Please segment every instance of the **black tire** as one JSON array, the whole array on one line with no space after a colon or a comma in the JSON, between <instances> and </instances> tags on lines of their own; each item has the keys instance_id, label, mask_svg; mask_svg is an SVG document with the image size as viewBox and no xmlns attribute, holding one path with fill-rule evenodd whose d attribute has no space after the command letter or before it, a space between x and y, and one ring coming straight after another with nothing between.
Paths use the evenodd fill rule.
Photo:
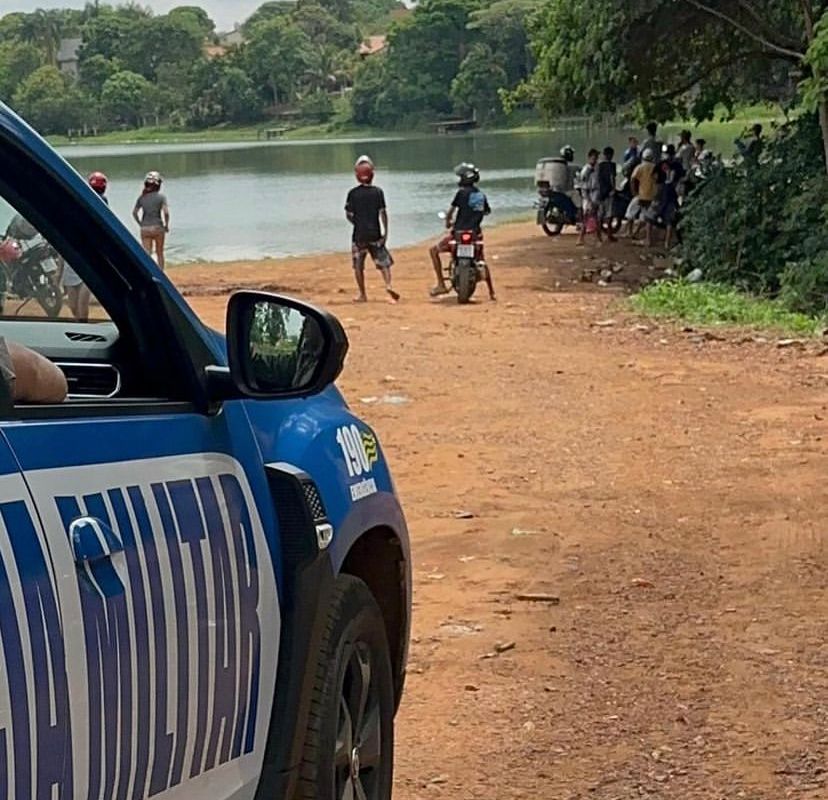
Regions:
<instances>
[{"instance_id":1,"label":"black tire","mask_svg":"<svg viewBox=\"0 0 828 800\"><path fill-rule=\"evenodd\" d=\"M308 665L315 670L316 677L296 799L301 800L390 800L392 791L395 702L390 653L381 611L366 584L357 578L345 575L338 577L329 609L326 627L316 665ZM367 689L362 689L367 675Z\"/></svg>"},{"instance_id":2,"label":"black tire","mask_svg":"<svg viewBox=\"0 0 828 800\"><path fill-rule=\"evenodd\" d=\"M51 318L58 318L63 306L63 298L58 288L51 283L40 285L36 290L36 299L38 303L47 315Z\"/></svg>"},{"instance_id":3,"label":"black tire","mask_svg":"<svg viewBox=\"0 0 828 800\"><path fill-rule=\"evenodd\" d=\"M455 273L455 290L459 304L468 304L474 294L477 283L477 269L474 263L471 259L460 259L457 263Z\"/></svg>"},{"instance_id":4,"label":"black tire","mask_svg":"<svg viewBox=\"0 0 828 800\"><path fill-rule=\"evenodd\" d=\"M542 228L547 235L551 237L557 236L561 234L566 223L565 213L555 205L548 205L544 213L544 217L541 224Z\"/></svg>"}]
</instances>

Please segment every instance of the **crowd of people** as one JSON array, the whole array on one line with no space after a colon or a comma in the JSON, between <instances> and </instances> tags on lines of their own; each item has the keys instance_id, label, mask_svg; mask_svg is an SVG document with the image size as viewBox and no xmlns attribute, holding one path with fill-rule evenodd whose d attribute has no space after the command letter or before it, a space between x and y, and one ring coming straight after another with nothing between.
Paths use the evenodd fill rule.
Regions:
<instances>
[{"instance_id":1,"label":"crowd of people","mask_svg":"<svg viewBox=\"0 0 828 800\"><path fill-rule=\"evenodd\" d=\"M620 168L616 162L614 148L590 149L583 168L574 166L574 150L568 145L561 150L561 159L568 165L566 186L553 186L551 190L576 195L580 200L579 245L584 245L587 235L594 234L599 241L615 239L615 232L620 223L622 236L637 240L643 232L645 245L653 246L655 229L662 228L665 232L665 248L670 250L677 237L677 225L682 204L696 186L710 175L717 161L704 138L693 139L690 131L682 130L676 143L660 140L658 123L652 122L646 126L646 137L643 143L635 136L630 136ZM755 124L748 135L736 140L738 151L745 160L758 159L764 146L762 125Z\"/></svg>"}]
</instances>

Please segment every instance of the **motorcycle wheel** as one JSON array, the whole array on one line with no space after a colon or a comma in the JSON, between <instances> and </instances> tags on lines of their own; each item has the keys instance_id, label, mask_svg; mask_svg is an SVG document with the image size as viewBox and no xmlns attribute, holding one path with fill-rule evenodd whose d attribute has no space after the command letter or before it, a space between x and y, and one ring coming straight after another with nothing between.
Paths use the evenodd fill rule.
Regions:
<instances>
[{"instance_id":1,"label":"motorcycle wheel","mask_svg":"<svg viewBox=\"0 0 828 800\"><path fill-rule=\"evenodd\" d=\"M477 269L472 259L462 259L457 262L455 270L455 289L459 304L468 304L475 292L477 281Z\"/></svg>"},{"instance_id":2,"label":"motorcycle wheel","mask_svg":"<svg viewBox=\"0 0 828 800\"><path fill-rule=\"evenodd\" d=\"M36 293L36 299L38 303L47 315L51 318L58 318L63 306L63 298L58 288L50 283L38 287Z\"/></svg>"},{"instance_id":3,"label":"motorcycle wheel","mask_svg":"<svg viewBox=\"0 0 828 800\"><path fill-rule=\"evenodd\" d=\"M556 206L552 205L547 207L541 224L542 228L547 235L551 237L557 236L561 234L566 223L565 215L563 211Z\"/></svg>"}]
</instances>

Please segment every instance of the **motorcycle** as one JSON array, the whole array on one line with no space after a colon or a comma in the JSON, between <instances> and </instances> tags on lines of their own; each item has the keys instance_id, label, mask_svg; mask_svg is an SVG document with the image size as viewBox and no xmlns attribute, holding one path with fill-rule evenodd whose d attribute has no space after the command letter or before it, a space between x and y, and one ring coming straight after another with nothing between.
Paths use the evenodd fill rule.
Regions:
<instances>
[{"instance_id":1,"label":"motorcycle","mask_svg":"<svg viewBox=\"0 0 828 800\"><path fill-rule=\"evenodd\" d=\"M484 250L482 236L473 231L464 231L456 230L450 242L450 257L448 265L443 267L446 280L452 287L456 293L459 304L467 304L473 296L479 283L485 279L488 268L484 259ZM441 212L438 216L443 220L447 219L445 213Z\"/></svg>"},{"instance_id":2,"label":"motorcycle","mask_svg":"<svg viewBox=\"0 0 828 800\"><path fill-rule=\"evenodd\" d=\"M24 301L15 313L17 313L34 298L49 318L57 318L60 314L63 304L63 298L57 280L59 275L58 256L51 246L38 235L36 239L27 241L7 235L5 239L0 240L0 312L2 312L7 291Z\"/></svg>"},{"instance_id":3,"label":"motorcycle","mask_svg":"<svg viewBox=\"0 0 828 800\"><path fill-rule=\"evenodd\" d=\"M575 177L579 174L580 170L562 158L543 158L536 164L535 181L539 197L535 204L537 211L537 222L548 236L559 236L566 225L579 225L582 220L580 194L575 185Z\"/></svg>"}]
</instances>

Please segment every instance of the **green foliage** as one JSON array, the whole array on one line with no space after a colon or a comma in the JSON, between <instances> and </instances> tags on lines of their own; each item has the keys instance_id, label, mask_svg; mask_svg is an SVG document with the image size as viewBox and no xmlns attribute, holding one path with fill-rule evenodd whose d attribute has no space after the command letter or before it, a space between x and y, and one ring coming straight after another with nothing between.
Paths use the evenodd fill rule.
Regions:
<instances>
[{"instance_id":1,"label":"green foliage","mask_svg":"<svg viewBox=\"0 0 828 800\"><path fill-rule=\"evenodd\" d=\"M781 275L781 282L780 301L789 307L801 309L805 313L825 315L828 304L828 252L824 252L817 255L810 261L789 264Z\"/></svg>"},{"instance_id":2,"label":"green foliage","mask_svg":"<svg viewBox=\"0 0 828 800\"><path fill-rule=\"evenodd\" d=\"M12 106L38 129L48 133L64 132L67 128L80 126L84 121L86 109L83 97L54 66L46 65L37 69L19 85L12 99Z\"/></svg>"},{"instance_id":3,"label":"green foliage","mask_svg":"<svg viewBox=\"0 0 828 800\"><path fill-rule=\"evenodd\" d=\"M21 41L11 40L0 43L0 99L9 100L18 86L39 67L43 64L43 56L36 46Z\"/></svg>"},{"instance_id":4,"label":"green foliage","mask_svg":"<svg viewBox=\"0 0 828 800\"><path fill-rule=\"evenodd\" d=\"M81 86L88 91L93 97L100 97L103 86L108 79L123 69L123 65L116 58L110 59L99 53L88 57L79 65L80 79Z\"/></svg>"},{"instance_id":5,"label":"green foliage","mask_svg":"<svg viewBox=\"0 0 828 800\"><path fill-rule=\"evenodd\" d=\"M354 86L351 96L352 114L353 121L359 125L370 125L383 126L393 121L390 108L383 103L386 80L386 73L385 56L376 56L365 61L359 65L355 73Z\"/></svg>"},{"instance_id":6,"label":"green foliage","mask_svg":"<svg viewBox=\"0 0 828 800\"><path fill-rule=\"evenodd\" d=\"M257 119L260 115L260 106L257 93L252 80L244 70L230 65L223 60L205 61L196 66L192 78L193 97L186 122L195 128L207 128L227 121L237 124L248 123Z\"/></svg>"},{"instance_id":7,"label":"green foliage","mask_svg":"<svg viewBox=\"0 0 828 800\"><path fill-rule=\"evenodd\" d=\"M826 9L815 28L815 35L806 54L806 64L810 69L810 73L802 85L804 103L811 111L816 111L821 103L825 103L828 96L828 9Z\"/></svg>"},{"instance_id":8,"label":"green foliage","mask_svg":"<svg viewBox=\"0 0 828 800\"><path fill-rule=\"evenodd\" d=\"M682 281L661 281L647 287L632 299L632 305L638 312L652 316L710 326L734 326L799 335L818 335L823 327L823 319L791 311L781 302L749 295L728 286L714 283L689 284Z\"/></svg>"},{"instance_id":9,"label":"green foliage","mask_svg":"<svg viewBox=\"0 0 828 800\"><path fill-rule=\"evenodd\" d=\"M303 31L291 24L289 20L282 16L274 16L255 25L250 32L250 39L245 48L246 64L252 78L268 88L273 103L289 102L292 98L299 81L299 76L303 74L310 60L311 42Z\"/></svg>"},{"instance_id":10,"label":"green foliage","mask_svg":"<svg viewBox=\"0 0 828 800\"><path fill-rule=\"evenodd\" d=\"M503 66L504 59L495 53L488 44L479 43L472 46L461 64L458 73L451 84L451 96L456 110L463 115L475 113L479 121L488 121L502 115L499 91L507 87L508 77Z\"/></svg>"},{"instance_id":11,"label":"green foliage","mask_svg":"<svg viewBox=\"0 0 828 800\"><path fill-rule=\"evenodd\" d=\"M824 254L828 251L828 181L823 166L820 130L814 115L805 115L797 121L782 127L768 143L758 164L738 162L718 172L691 195L684 209L682 250L689 268L700 267L709 279L734 285L751 291L783 296L790 307L814 312L814 286L818 286L820 269L825 270Z\"/></svg>"},{"instance_id":12,"label":"green foliage","mask_svg":"<svg viewBox=\"0 0 828 800\"><path fill-rule=\"evenodd\" d=\"M640 117L653 117L660 120L691 116L700 120L712 118L717 107L733 108L734 104L779 97L787 85L791 68L798 65L808 43L801 3L790 0L759 0L749 3L738 0L698 3L687 0L631 0L622 4L611 0L549 0L535 19L531 38L539 66L522 91L537 101L543 110L552 115L573 110L602 112L635 107Z\"/></svg>"},{"instance_id":13,"label":"green foliage","mask_svg":"<svg viewBox=\"0 0 828 800\"><path fill-rule=\"evenodd\" d=\"M129 126L138 126L149 109L152 96L152 85L141 75L125 70L115 74L106 80L101 91L101 102L104 112L117 122Z\"/></svg>"},{"instance_id":14,"label":"green foliage","mask_svg":"<svg viewBox=\"0 0 828 800\"><path fill-rule=\"evenodd\" d=\"M391 28L387 55L380 60L375 56L354 75L353 120L377 126L390 126L437 118L455 113L471 114L475 110L485 121L500 117L503 111L499 90L511 90L529 74L532 63L527 30L528 21L541 0L497 0L493 3L476 0L422 0L410 14Z\"/></svg>"},{"instance_id":15,"label":"green foliage","mask_svg":"<svg viewBox=\"0 0 828 800\"><path fill-rule=\"evenodd\" d=\"M319 122L328 122L333 116L335 111L333 102L330 96L327 92L317 89L302 98L300 102L300 109L304 118L308 120Z\"/></svg>"}]
</instances>

